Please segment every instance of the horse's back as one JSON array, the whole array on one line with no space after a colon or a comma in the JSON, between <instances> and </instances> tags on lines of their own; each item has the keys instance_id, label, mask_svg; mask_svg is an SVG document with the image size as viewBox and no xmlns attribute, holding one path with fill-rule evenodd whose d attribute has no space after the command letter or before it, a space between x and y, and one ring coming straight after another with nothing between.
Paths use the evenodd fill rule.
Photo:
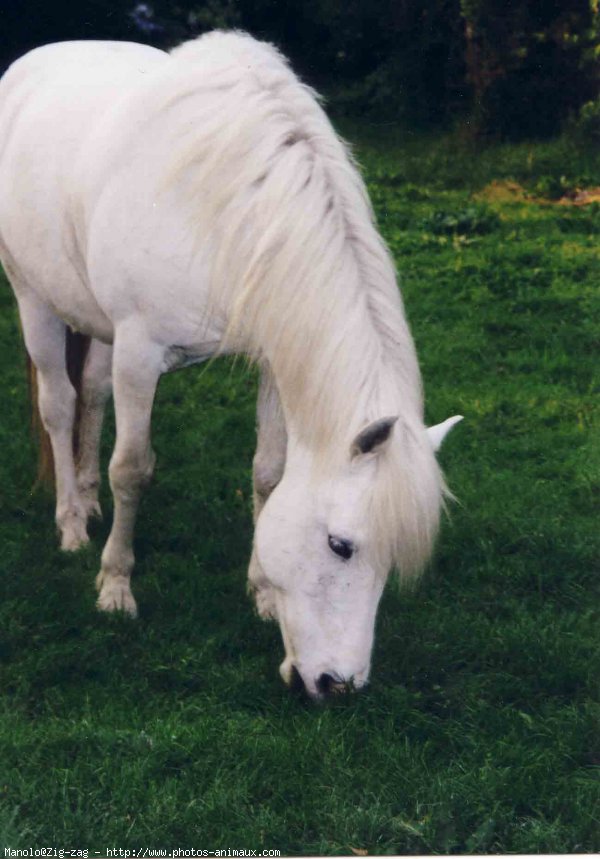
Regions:
<instances>
[{"instance_id":1,"label":"horse's back","mask_svg":"<svg viewBox=\"0 0 600 859\"><path fill-rule=\"evenodd\" d=\"M40 145L46 153L58 147L69 161L107 109L124 93L133 88L140 79L157 65L168 59L165 53L150 47L133 43L90 41L74 41L47 45L33 50L12 64L0 81L0 165L32 144Z\"/></svg>"},{"instance_id":2,"label":"horse's back","mask_svg":"<svg viewBox=\"0 0 600 859\"><path fill-rule=\"evenodd\" d=\"M243 34L215 32L178 47L170 56L146 47L124 43L65 43L36 50L13 66L0 86L0 253L5 262L10 252L32 287L48 296L60 316L78 329L107 340L122 320L139 315L153 338L203 351L198 332L210 342L219 339L260 242L287 249L277 257L287 266L290 235L297 235L297 225L313 223L308 211L326 212L334 197L346 210L353 208L362 224L371 223L359 179L312 93L299 82L279 52ZM342 241L342 231L335 229L334 244Z\"/></svg>"},{"instance_id":3,"label":"horse's back","mask_svg":"<svg viewBox=\"0 0 600 859\"><path fill-rule=\"evenodd\" d=\"M52 44L31 51L12 65L0 82L0 257L11 274L14 287L33 288L43 299L48 293L54 306L70 305L74 322L79 312L95 317L97 311L76 267L66 233L73 216L69 209L76 181L74 170L107 110L155 67L167 59L167 54L152 48L132 43L83 41Z\"/></svg>"}]
</instances>

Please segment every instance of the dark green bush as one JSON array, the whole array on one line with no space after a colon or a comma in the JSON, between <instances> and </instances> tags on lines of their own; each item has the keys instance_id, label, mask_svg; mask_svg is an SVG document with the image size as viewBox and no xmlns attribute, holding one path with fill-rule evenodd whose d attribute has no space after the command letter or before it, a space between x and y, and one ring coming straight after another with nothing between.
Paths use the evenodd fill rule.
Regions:
<instances>
[{"instance_id":1,"label":"dark green bush","mask_svg":"<svg viewBox=\"0 0 600 859\"><path fill-rule=\"evenodd\" d=\"M466 236L483 235L491 232L499 226L500 220L496 213L486 208L470 206L457 212L448 212L441 210L434 212L432 216L424 220L423 225L425 229L437 235L461 235Z\"/></svg>"},{"instance_id":2,"label":"dark green bush","mask_svg":"<svg viewBox=\"0 0 600 859\"><path fill-rule=\"evenodd\" d=\"M584 144L600 144L600 98L598 99L589 101L583 104L579 111L578 115L571 122L568 129L571 136L578 142Z\"/></svg>"},{"instance_id":3,"label":"dark green bush","mask_svg":"<svg viewBox=\"0 0 600 859\"><path fill-rule=\"evenodd\" d=\"M0 12L3 39L0 48L0 67L29 48L46 42L77 38L135 39L165 47L214 28L240 28L280 46L306 80L328 93L333 106L343 113L405 121L419 126L453 125L464 120L475 134L507 138L548 136L558 131L566 120L581 111L577 127L582 138L597 140L600 133L600 109L593 106L600 90L600 16L598 0L524 0L518 3L495 0L359 0L201 0L85 0L75 5L64 0L22 0Z\"/></svg>"}]
</instances>

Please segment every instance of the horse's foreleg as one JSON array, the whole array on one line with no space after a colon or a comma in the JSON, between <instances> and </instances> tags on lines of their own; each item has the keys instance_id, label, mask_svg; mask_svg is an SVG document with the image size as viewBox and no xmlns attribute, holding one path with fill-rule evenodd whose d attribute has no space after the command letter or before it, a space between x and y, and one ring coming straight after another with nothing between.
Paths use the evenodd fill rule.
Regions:
<instances>
[{"instance_id":1,"label":"horse's foreleg","mask_svg":"<svg viewBox=\"0 0 600 859\"><path fill-rule=\"evenodd\" d=\"M88 516L93 515L102 516L98 498L100 480L99 461L100 440L105 407L112 390L111 368L112 360L112 347L104 344L97 340L92 340L89 349L83 373L81 391L81 409L77 466L77 482L82 500Z\"/></svg>"},{"instance_id":2,"label":"horse's foreleg","mask_svg":"<svg viewBox=\"0 0 600 859\"><path fill-rule=\"evenodd\" d=\"M113 359L113 383L117 434L115 447L109 467L110 484L114 500L114 517L111 531L102 555L101 570L96 581L99 592L98 607L107 611L122 610L134 616L138 610L130 589L130 576L134 564L133 543L133 532L138 505L142 489L148 484L152 475L155 459L150 440L150 423L153 400L162 365L162 350L150 343L145 344L139 331L127 326L116 330Z\"/></svg>"},{"instance_id":3,"label":"horse's foreleg","mask_svg":"<svg viewBox=\"0 0 600 859\"><path fill-rule=\"evenodd\" d=\"M66 326L48 307L33 296L24 297L21 293L19 297L19 308L25 342L28 352L37 371L38 403L41 419L50 438L54 462L56 490L56 520L61 536L61 547L66 550L74 550L88 542L85 509L80 497L76 481L73 451L73 433L76 393L68 377L65 356Z\"/></svg>"},{"instance_id":4,"label":"horse's foreleg","mask_svg":"<svg viewBox=\"0 0 600 859\"><path fill-rule=\"evenodd\" d=\"M257 402L257 447L253 462L253 487L254 519L255 523L268 497L281 479L285 467L287 443L287 435L283 412L275 381L268 366L263 365Z\"/></svg>"},{"instance_id":5,"label":"horse's foreleg","mask_svg":"<svg viewBox=\"0 0 600 859\"><path fill-rule=\"evenodd\" d=\"M255 524L266 501L281 479L285 467L287 443L287 435L284 417L275 381L269 368L265 365L262 369L257 404L257 447L253 462L253 507ZM254 548L253 548L249 566L248 576L250 589L255 592L257 608L260 615L266 618L274 616L274 607L269 589L264 587L264 577Z\"/></svg>"}]
</instances>

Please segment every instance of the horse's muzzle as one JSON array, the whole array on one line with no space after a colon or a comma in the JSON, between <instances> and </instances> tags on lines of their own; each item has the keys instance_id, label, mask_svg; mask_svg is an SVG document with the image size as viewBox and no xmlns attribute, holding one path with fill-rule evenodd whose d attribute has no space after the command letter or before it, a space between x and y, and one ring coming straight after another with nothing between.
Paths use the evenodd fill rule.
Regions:
<instances>
[{"instance_id":1,"label":"horse's muzzle","mask_svg":"<svg viewBox=\"0 0 600 859\"><path fill-rule=\"evenodd\" d=\"M289 682L290 689L296 693L301 694L305 694L313 700L321 701L330 699L336 696L346 694L354 690L354 686L352 681L346 681L335 672L327 673L322 673L314 682L313 687L306 685L296 666L292 666Z\"/></svg>"}]
</instances>

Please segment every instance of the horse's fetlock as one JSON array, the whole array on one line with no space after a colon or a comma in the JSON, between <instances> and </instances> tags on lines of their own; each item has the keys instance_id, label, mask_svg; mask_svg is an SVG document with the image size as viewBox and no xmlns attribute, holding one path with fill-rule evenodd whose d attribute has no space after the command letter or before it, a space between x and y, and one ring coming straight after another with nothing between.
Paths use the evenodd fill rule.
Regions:
<instances>
[{"instance_id":1,"label":"horse's fetlock","mask_svg":"<svg viewBox=\"0 0 600 859\"><path fill-rule=\"evenodd\" d=\"M119 552L113 552L110 546L107 545L102 555L101 566L101 571L97 580L102 577L101 583L105 578L115 579L120 578L129 580L134 566L134 556L132 551L123 550Z\"/></svg>"},{"instance_id":2,"label":"horse's fetlock","mask_svg":"<svg viewBox=\"0 0 600 859\"><path fill-rule=\"evenodd\" d=\"M98 473L90 472L79 472L77 475L77 485L84 510L87 518L94 516L102 519L102 513L98 498L100 483L100 478Z\"/></svg>"},{"instance_id":3,"label":"horse's fetlock","mask_svg":"<svg viewBox=\"0 0 600 859\"><path fill-rule=\"evenodd\" d=\"M85 521L85 509L81 502L78 500L70 499L67 503L58 505L56 511L56 523L58 527L62 529L65 526L75 520Z\"/></svg>"},{"instance_id":4,"label":"horse's fetlock","mask_svg":"<svg viewBox=\"0 0 600 859\"><path fill-rule=\"evenodd\" d=\"M98 471L79 471L77 474L77 485L80 492L90 494L98 492L100 484L100 476Z\"/></svg>"},{"instance_id":5,"label":"horse's fetlock","mask_svg":"<svg viewBox=\"0 0 600 859\"><path fill-rule=\"evenodd\" d=\"M72 501L67 505L62 505L57 509L56 518L56 522L61 538L61 549L65 551L75 551L88 543L89 539L86 526L87 520L87 515L85 509L81 503Z\"/></svg>"}]
</instances>

